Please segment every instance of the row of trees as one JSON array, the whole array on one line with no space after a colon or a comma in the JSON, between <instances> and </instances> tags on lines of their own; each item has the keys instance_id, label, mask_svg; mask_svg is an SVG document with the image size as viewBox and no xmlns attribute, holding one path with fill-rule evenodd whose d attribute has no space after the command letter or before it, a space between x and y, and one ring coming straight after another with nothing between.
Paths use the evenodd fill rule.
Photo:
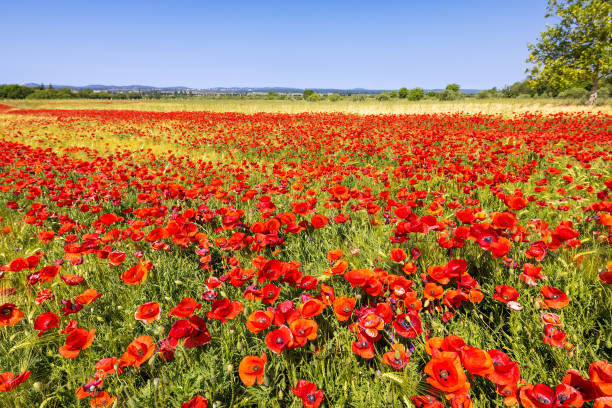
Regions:
<instances>
[{"instance_id":1,"label":"row of trees","mask_svg":"<svg viewBox=\"0 0 612 408\"><path fill-rule=\"evenodd\" d=\"M55 89L51 85L47 88L41 85L37 87L31 87L12 84L14 85L0 85L0 99L69 99L76 98L99 99L142 99L142 94L134 92L126 93L111 93L103 91L99 92L95 92L90 89L83 89L76 91L66 88Z\"/></svg>"}]
</instances>

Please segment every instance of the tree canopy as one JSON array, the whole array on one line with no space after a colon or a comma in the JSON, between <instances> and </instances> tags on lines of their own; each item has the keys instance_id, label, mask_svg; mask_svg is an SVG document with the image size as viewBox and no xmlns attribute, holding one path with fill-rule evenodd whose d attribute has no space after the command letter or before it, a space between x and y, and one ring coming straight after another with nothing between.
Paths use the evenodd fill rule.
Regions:
<instances>
[{"instance_id":1,"label":"tree canopy","mask_svg":"<svg viewBox=\"0 0 612 408\"><path fill-rule=\"evenodd\" d=\"M527 61L534 65L528 71L535 87L545 86L557 92L584 84L588 84L591 89L589 104L595 104L597 97L598 84L600 80L610 75L612 56L611 44L612 30L612 3L608 0L549 0L547 8L546 18L554 17L560 20L555 26L547 26L536 44L528 44L530 55Z\"/></svg>"}]
</instances>

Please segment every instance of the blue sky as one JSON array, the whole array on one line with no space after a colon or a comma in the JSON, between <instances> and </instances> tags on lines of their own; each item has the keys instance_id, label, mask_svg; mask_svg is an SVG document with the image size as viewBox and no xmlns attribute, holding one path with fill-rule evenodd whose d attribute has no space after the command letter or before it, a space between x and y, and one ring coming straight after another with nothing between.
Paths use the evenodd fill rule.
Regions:
<instances>
[{"instance_id":1,"label":"blue sky","mask_svg":"<svg viewBox=\"0 0 612 408\"><path fill-rule=\"evenodd\" d=\"M500 0L308 1L127 1L67 1L3 1L0 31L0 83L38 82L77 85L97 84L207 87L222 86L270 86L394 89L402 87L440 88L453 81L465 88L487 88L505 85L524 78L525 60L528 54L526 43L535 41L547 22L544 17L547 0Z\"/></svg>"}]
</instances>

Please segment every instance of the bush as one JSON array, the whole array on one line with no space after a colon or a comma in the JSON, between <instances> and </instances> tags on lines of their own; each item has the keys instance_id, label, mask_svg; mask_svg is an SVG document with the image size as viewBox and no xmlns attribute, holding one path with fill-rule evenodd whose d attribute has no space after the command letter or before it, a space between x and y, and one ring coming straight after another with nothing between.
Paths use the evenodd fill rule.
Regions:
<instances>
[{"instance_id":1,"label":"bush","mask_svg":"<svg viewBox=\"0 0 612 408\"><path fill-rule=\"evenodd\" d=\"M382 101L386 101L390 99L390 95L385 90L378 95L376 97L377 100Z\"/></svg>"},{"instance_id":2,"label":"bush","mask_svg":"<svg viewBox=\"0 0 612 408\"><path fill-rule=\"evenodd\" d=\"M590 92L583 88L571 88L559 93L558 98L575 99L584 99L588 97Z\"/></svg>"},{"instance_id":3,"label":"bush","mask_svg":"<svg viewBox=\"0 0 612 408\"><path fill-rule=\"evenodd\" d=\"M403 87L398 90L398 95L400 99L403 99L408 97L409 93L408 89L404 87Z\"/></svg>"},{"instance_id":4,"label":"bush","mask_svg":"<svg viewBox=\"0 0 612 408\"><path fill-rule=\"evenodd\" d=\"M329 101L334 102L338 101L342 99L341 95L337 94L338 93L334 93L327 96L329 97L325 98Z\"/></svg>"},{"instance_id":5,"label":"bush","mask_svg":"<svg viewBox=\"0 0 612 408\"><path fill-rule=\"evenodd\" d=\"M425 95L424 89L416 87L418 88L414 88L409 91L407 97L409 100L416 101L423 99Z\"/></svg>"},{"instance_id":6,"label":"bush","mask_svg":"<svg viewBox=\"0 0 612 408\"><path fill-rule=\"evenodd\" d=\"M307 97L303 98L308 101L313 102L320 101L321 99L321 98L317 93L313 91L314 92L310 93Z\"/></svg>"},{"instance_id":7,"label":"bush","mask_svg":"<svg viewBox=\"0 0 612 408\"><path fill-rule=\"evenodd\" d=\"M351 95L351 100L354 101L364 101L366 100L366 96L362 94L353 94L355 95Z\"/></svg>"},{"instance_id":8,"label":"bush","mask_svg":"<svg viewBox=\"0 0 612 408\"><path fill-rule=\"evenodd\" d=\"M455 83L451 83L446 86L446 91L459 92L460 87L459 85Z\"/></svg>"},{"instance_id":9,"label":"bush","mask_svg":"<svg viewBox=\"0 0 612 408\"><path fill-rule=\"evenodd\" d=\"M437 94L438 99L442 101L449 101L456 100L460 99L464 97L463 93L447 89Z\"/></svg>"}]
</instances>

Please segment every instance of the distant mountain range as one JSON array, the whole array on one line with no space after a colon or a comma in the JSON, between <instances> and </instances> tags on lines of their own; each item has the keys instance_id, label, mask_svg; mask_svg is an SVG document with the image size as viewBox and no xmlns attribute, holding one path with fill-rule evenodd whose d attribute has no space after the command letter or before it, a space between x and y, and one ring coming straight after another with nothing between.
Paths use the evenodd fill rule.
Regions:
<instances>
[{"instance_id":1,"label":"distant mountain range","mask_svg":"<svg viewBox=\"0 0 612 408\"><path fill-rule=\"evenodd\" d=\"M153 91L168 92L193 91L200 93L265 93L272 91L279 93L302 93L305 88L277 87L224 87L202 88L193 88L182 86L160 87L141 85L126 85L122 86L112 85L92 85L80 86L52 84L55 89L66 88L75 90L88 89L99 91L112 91L116 92L120 91L147 92L155 92ZM376 89L354 88L350 89L330 88L309 88L320 94L328 94L332 93L345 94L378 94L384 91L390 92L392 89ZM481 91L478 89L461 89L462 93L471 94ZM25 86L32 87L37 87L41 85L37 83L26 83ZM444 89L425 89L426 92L432 91L438 92ZM42 84L46 87L48 85Z\"/></svg>"}]
</instances>

